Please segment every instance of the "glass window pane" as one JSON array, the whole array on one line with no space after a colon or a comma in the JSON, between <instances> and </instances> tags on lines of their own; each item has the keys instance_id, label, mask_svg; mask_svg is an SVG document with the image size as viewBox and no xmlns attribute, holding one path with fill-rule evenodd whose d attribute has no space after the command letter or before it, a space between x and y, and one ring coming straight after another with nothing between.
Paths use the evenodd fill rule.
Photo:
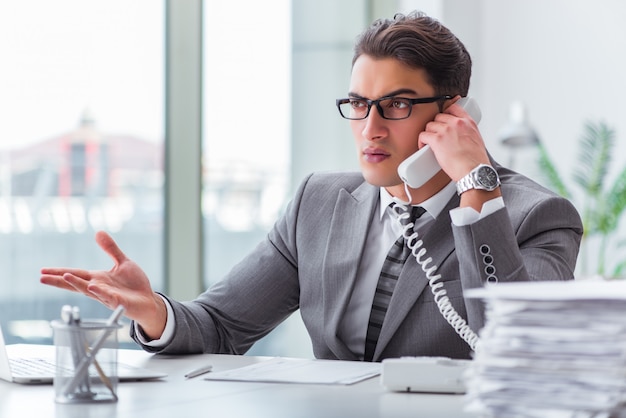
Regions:
<instances>
[{"instance_id":1,"label":"glass window pane","mask_svg":"<svg viewBox=\"0 0 626 418\"><path fill-rule=\"evenodd\" d=\"M204 1L204 107L203 164L204 168L203 211L205 222L205 282L207 286L221 279L227 271L262 239L273 224L285 201L288 185L290 142L290 56L291 48L290 25L290 0L273 1L271 8L266 3L253 0L227 1Z\"/></svg>"},{"instance_id":2,"label":"glass window pane","mask_svg":"<svg viewBox=\"0 0 626 418\"><path fill-rule=\"evenodd\" d=\"M253 0L206 0L204 4L204 41L203 194L205 283L207 287L223 278L226 273L264 238L284 206L289 192L291 109L291 2L287 0L274 1L270 4ZM254 346L250 353L280 355L293 354L294 337L282 326ZM296 313L288 323L300 320ZM304 343L306 352L310 344L307 339Z\"/></svg>"},{"instance_id":3,"label":"glass window pane","mask_svg":"<svg viewBox=\"0 0 626 418\"><path fill-rule=\"evenodd\" d=\"M162 258L163 202L163 116L164 3L152 0L55 0L34 0L27 2L0 2L0 52L3 64L0 68L0 195L0 319L7 342L50 342L51 331L47 321L58 317L62 304L70 303L80 307L84 317L107 317L108 310L87 298L39 284L39 269L44 266L68 266L107 270L113 263L95 244L94 233L101 229L110 232L126 253L145 269L156 289L163 288Z\"/></svg>"}]
</instances>

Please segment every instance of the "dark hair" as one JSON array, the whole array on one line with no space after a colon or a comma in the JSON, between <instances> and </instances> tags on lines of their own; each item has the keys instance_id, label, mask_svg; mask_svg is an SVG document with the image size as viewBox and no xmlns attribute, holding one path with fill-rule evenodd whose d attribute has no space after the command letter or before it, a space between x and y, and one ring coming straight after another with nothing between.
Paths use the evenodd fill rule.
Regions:
<instances>
[{"instance_id":1,"label":"dark hair","mask_svg":"<svg viewBox=\"0 0 626 418\"><path fill-rule=\"evenodd\" d=\"M394 58L412 68L420 68L425 70L429 78L429 82L433 87L437 95L457 95L466 96L469 89L471 73L471 58L465 47L455 35L438 21L420 12L415 11L407 15L396 14L393 19L378 19L358 37L354 50L352 66L361 55L368 55L375 59Z\"/></svg>"}]
</instances>

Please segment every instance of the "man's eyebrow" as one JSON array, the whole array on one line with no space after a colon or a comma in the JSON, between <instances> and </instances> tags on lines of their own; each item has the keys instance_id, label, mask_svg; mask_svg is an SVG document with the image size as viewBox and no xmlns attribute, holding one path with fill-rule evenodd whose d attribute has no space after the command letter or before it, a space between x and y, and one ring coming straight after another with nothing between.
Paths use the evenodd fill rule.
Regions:
<instances>
[{"instance_id":1,"label":"man's eyebrow","mask_svg":"<svg viewBox=\"0 0 626 418\"><path fill-rule=\"evenodd\" d=\"M406 94L417 95L417 93L415 90L407 88L402 88L390 92L380 97L390 97L397 96L402 94ZM362 99L366 99L367 98L363 96L354 92L349 92L348 95L350 97Z\"/></svg>"}]
</instances>

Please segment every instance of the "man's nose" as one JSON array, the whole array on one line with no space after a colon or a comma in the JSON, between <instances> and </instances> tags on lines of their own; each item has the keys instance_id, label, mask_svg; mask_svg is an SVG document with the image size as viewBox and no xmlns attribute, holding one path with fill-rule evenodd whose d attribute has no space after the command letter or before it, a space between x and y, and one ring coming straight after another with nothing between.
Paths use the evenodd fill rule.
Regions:
<instances>
[{"instance_id":1,"label":"man's nose","mask_svg":"<svg viewBox=\"0 0 626 418\"><path fill-rule=\"evenodd\" d=\"M370 110L369 114L365 120L365 125L364 125L362 133L364 137L370 140L378 139L385 136L386 130L386 119L383 118L377 106L372 106Z\"/></svg>"}]
</instances>

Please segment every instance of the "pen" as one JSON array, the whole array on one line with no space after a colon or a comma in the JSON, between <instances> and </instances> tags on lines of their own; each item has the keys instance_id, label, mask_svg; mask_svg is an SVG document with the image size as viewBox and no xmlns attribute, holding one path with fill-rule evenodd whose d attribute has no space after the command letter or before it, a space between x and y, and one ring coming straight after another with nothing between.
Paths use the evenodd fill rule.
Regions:
<instances>
[{"instance_id":1,"label":"pen","mask_svg":"<svg viewBox=\"0 0 626 418\"><path fill-rule=\"evenodd\" d=\"M104 371L96 359L94 357L93 363L99 376L101 380L110 391L114 398L116 396L114 389L110 380L106 375ZM78 333L79 337L81 341L78 343L81 350L85 353L90 353L90 348L87 341L85 339L85 335L81 332ZM80 316L80 309L76 306L72 308L72 317L74 325L80 326L81 321ZM86 379L87 389L89 385L89 379ZM80 347L82 344L82 348Z\"/></svg>"},{"instance_id":2,"label":"pen","mask_svg":"<svg viewBox=\"0 0 626 418\"><path fill-rule=\"evenodd\" d=\"M71 380L65 385L63 393L68 394L73 392L81 381L88 378L88 369L94 360L97 353L101 349L109 335L114 331L113 327L117 322L124 311L124 307L120 304L113 312L106 323L107 328L101 332L100 336L95 341L92 348L86 352L77 368L75 369L75 373Z\"/></svg>"},{"instance_id":3,"label":"pen","mask_svg":"<svg viewBox=\"0 0 626 418\"><path fill-rule=\"evenodd\" d=\"M207 365L190 371L184 376L187 380L188 379L210 372L212 369L212 365Z\"/></svg>"}]
</instances>

